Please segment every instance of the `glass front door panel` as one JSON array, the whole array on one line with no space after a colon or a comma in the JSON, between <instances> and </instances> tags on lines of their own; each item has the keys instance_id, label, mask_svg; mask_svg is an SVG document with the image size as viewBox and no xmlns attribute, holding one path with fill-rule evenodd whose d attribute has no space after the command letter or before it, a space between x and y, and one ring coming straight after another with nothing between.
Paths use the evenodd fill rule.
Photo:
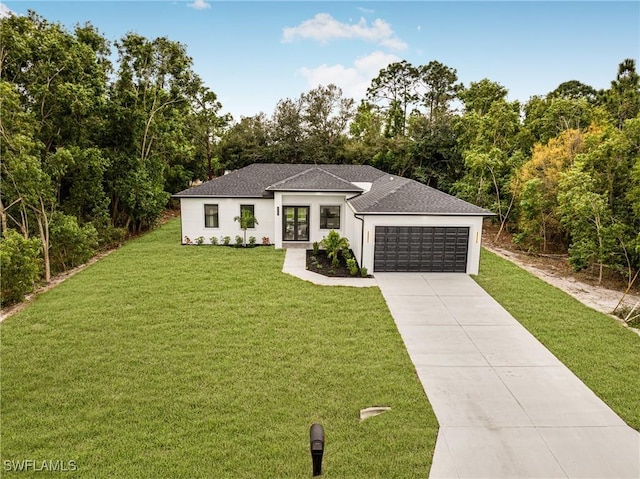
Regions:
<instances>
[{"instance_id":1,"label":"glass front door panel","mask_svg":"<svg viewBox=\"0 0 640 479\"><path fill-rule=\"evenodd\" d=\"M309 207L284 206L283 209L284 216L283 221L283 241L309 241Z\"/></svg>"},{"instance_id":2,"label":"glass front door panel","mask_svg":"<svg viewBox=\"0 0 640 479\"><path fill-rule=\"evenodd\" d=\"M284 217L284 224L283 239L286 241L291 241L295 240L295 234L296 230L295 226L296 208L294 207L283 207Z\"/></svg>"}]
</instances>

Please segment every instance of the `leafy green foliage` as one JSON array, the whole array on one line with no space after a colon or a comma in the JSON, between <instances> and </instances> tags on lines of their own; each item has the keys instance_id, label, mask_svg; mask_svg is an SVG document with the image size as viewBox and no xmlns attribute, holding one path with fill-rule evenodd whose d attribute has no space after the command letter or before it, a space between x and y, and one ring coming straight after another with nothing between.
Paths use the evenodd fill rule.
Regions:
<instances>
[{"instance_id":1,"label":"leafy green foliage","mask_svg":"<svg viewBox=\"0 0 640 479\"><path fill-rule=\"evenodd\" d=\"M419 99L416 92L417 80L419 73L417 68L404 60L389 65L380 71L377 77L372 80L367 92L367 98L371 101L381 103L386 112L385 127L385 136L392 137L405 134L406 128L406 121L412 105Z\"/></svg>"},{"instance_id":2,"label":"leafy green foliage","mask_svg":"<svg viewBox=\"0 0 640 479\"><path fill-rule=\"evenodd\" d=\"M0 269L2 273L1 282L1 304L4 306L22 301L26 293L31 293L40 274L40 250L42 245L37 238L26 239L14 230L7 230L0 239Z\"/></svg>"},{"instance_id":3,"label":"leafy green foliage","mask_svg":"<svg viewBox=\"0 0 640 479\"><path fill-rule=\"evenodd\" d=\"M347 268L349 269L349 273L353 276L355 276L358 274L359 270L357 263L355 259L356 258L351 257L351 258L346 259Z\"/></svg>"},{"instance_id":4,"label":"leafy green foliage","mask_svg":"<svg viewBox=\"0 0 640 479\"><path fill-rule=\"evenodd\" d=\"M80 226L77 221L76 217L57 212L53 215L50 227L50 233L51 249L50 253L51 261L51 267L53 272L61 272L80 265L84 263L94 255L98 244L98 236L95 227L91 224L87 224Z\"/></svg>"},{"instance_id":5,"label":"leafy green foliage","mask_svg":"<svg viewBox=\"0 0 640 479\"><path fill-rule=\"evenodd\" d=\"M334 230L330 230L326 237L321 240L321 245L327 252L327 256L331 260L333 267L337 266L339 262L339 256L343 251L348 250L349 246L348 239L344 237L341 237L339 233Z\"/></svg>"},{"instance_id":6,"label":"leafy green foliage","mask_svg":"<svg viewBox=\"0 0 640 479\"><path fill-rule=\"evenodd\" d=\"M243 209L240 216L234 217L234 221L238 222L243 232L244 237L241 240L241 244L245 247L247 243L246 239L247 229L255 227L258 223L252 211L248 209ZM236 237L236 243L238 238ZM255 237L254 240L255 243Z\"/></svg>"}]
</instances>

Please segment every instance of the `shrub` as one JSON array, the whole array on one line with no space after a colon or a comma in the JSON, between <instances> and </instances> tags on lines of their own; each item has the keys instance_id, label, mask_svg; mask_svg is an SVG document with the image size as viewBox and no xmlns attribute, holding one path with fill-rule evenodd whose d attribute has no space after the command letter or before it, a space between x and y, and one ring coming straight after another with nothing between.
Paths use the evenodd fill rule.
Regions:
<instances>
[{"instance_id":1,"label":"shrub","mask_svg":"<svg viewBox=\"0 0 640 479\"><path fill-rule=\"evenodd\" d=\"M349 244L347 238L340 236L335 230L331 230L325 238L321 242L321 244L327 252L327 257L331 259L333 268L337 267L339 262L339 253L349 248Z\"/></svg>"},{"instance_id":2,"label":"shrub","mask_svg":"<svg viewBox=\"0 0 640 479\"><path fill-rule=\"evenodd\" d=\"M254 236L250 236L249 239L249 244L251 247L255 246L256 242L256 237Z\"/></svg>"},{"instance_id":3,"label":"shrub","mask_svg":"<svg viewBox=\"0 0 640 479\"><path fill-rule=\"evenodd\" d=\"M360 267L360 273L363 278L366 278L368 275L368 271L366 267L362 267L361 269Z\"/></svg>"},{"instance_id":4,"label":"shrub","mask_svg":"<svg viewBox=\"0 0 640 479\"><path fill-rule=\"evenodd\" d=\"M99 248L109 248L121 246L125 241L128 235L128 231L126 228L114 227L110 223L98 222L93 222L98 235L98 244Z\"/></svg>"},{"instance_id":5,"label":"shrub","mask_svg":"<svg viewBox=\"0 0 640 479\"><path fill-rule=\"evenodd\" d=\"M213 245L218 245L219 241L217 237L213 236L210 239L210 243Z\"/></svg>"},{"instance_id":6,"label":"shrub","mask_svg":"<svg viewBox=\"0 0 640 479\"><path fill-rule=\"evenodd\" d=\"M197 245L202 245L204 242L204 237L202 236L198 236L195 241Z\"/></svg>"},{"instance_id":7,"label":"shrub","mask_svg":"<svg viewBox=\"0 0 640 479\"><path fill-rule=\"evenodd\" d=\"M60 213L55 213L52 218L50 225L50 259L52 272L60 272L83 264L93 256L98 245L98 236L95 227L91 224L87 224L81 227L78 222L76 217L67 215Z\"/></svg>"},{"instance_id":8,"label":"shrub","mask_svg":"<svg viewBox=\"0 0 640 479\"><path fill-rule=\"evenodd\" d=\"M243 237L238 235L236 235L235 240L235 247L242 247L243 245Z\"/></svg>"},{"instance_id":9,"label":"shrub","mask_svg":"<svg viewBox=\"0 0 640 479\"><path fill-rule=\"evenodd\" d=\"M34 285L40 274L40 258L41 244L38 238L26 239L16 231L8 229L0 240L1 295L0 299L2 306L22 301L25 295L33 291Z\"/></svg>"},{"instance_id":10,"label":"shrub","mask_svg":"<svg viewBox=\"0 0 640 479\"><path fill-rule=\"evenodd\" d=\"M313 255L316 256L317 256L318 252L319 252L319 248L320 246L318 242L317 241L313 243Z\"/></svg>"},{"instance_id":11,"label":"shrub","mask_svg":"<svg viewBox=\"0 0 640 479\"><path fill-rule=\"evenodd\" d=\"M222 239L222 241L223 245L228 246L230 244L231 240L230 236L224 236Z\"/></svg>"},{"instance_id":12,"label":"shrub","mask_svg":"<svg viewBox=\"0 0 640 479\"><path fill-rule=\"evenodd\" d=\"M359 273L358 272L359 269L355 259L351 257L351 258L347 259L346 261L347 267L351 276L355 276Z\"/></svg>"},{"instance_id":13,"label":"shrub","mask_svg":"<svg viewBox=\"0 0 640 479\"><path fill-rule=\"evenodd\" d=\"M193 244L192 243L191 239L187 236L185 236L184 239L183 243L187 245Z\"/></svg>"},{"instance_id":14,"label":"shrub","mask_svg":"<svg viewBox=\"0 0 640 479\"><path fill-rule=\"evenodd\" d=\"M267 236L263 237L262 238L262 245L268 246L269 244L270 246L270 241L269 237L265 237Z\"/></svg>"}]
</instances>

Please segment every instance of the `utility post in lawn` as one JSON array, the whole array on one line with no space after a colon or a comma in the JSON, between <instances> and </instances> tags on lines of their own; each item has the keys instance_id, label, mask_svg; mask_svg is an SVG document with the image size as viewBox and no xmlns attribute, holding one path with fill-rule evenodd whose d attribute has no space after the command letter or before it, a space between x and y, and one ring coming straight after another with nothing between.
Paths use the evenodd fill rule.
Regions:
<instances>
[{"instance_id":1,"label":"utility post in lawn","mask_svg":"<svg viewBox=\"0 0 640 479\"><path fill-rule=\"evenodd\" d=\"M243 247L246 247L247 242L246 239L246 234L247 228L253 227L259 223L251 211L246 209L243 209L240 216L234 217L234 221L238 221L242 230L244 234L243 243Z\"/></svg>"}]
</instances>

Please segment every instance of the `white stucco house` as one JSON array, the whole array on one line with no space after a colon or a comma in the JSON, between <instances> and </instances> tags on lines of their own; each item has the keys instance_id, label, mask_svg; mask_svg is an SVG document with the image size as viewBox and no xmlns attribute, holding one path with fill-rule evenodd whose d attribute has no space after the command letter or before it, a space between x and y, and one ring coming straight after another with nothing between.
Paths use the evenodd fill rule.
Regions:
<instances>
[{"instance_id":1,"label":"white stucco house","mask_svg":"<svg viewBox=\"0 0 640 479\"><path fill-rule=\"evenodd\" d=\"M313 242L321 241L331 229L347 237L358 263L372 273L385 271L410 272L447 272L478 273L483 218L494 214L486 210L415 181L389 174L367 165L257 164L253 164L173 195L180 200L181 210L182 243L187 244L202 236L208 244L211 237L242 236L243 232L235 219L243 209L251 209L258 223L248 230L246 235L256 237L259 245L264 237L278 249L291 245L310 247Z\"/></svg>"}]
</instances>

